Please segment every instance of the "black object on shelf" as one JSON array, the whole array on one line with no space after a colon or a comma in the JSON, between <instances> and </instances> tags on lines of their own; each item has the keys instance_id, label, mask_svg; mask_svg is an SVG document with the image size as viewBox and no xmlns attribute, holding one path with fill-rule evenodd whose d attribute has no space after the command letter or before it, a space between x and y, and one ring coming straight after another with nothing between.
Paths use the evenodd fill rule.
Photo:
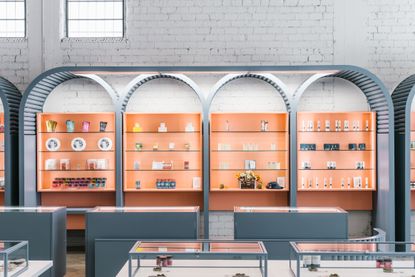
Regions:
<instances>
[{"instance_id":1,"label":"black object on shelf","mask_svg":"<svg viewBox=\"0 0 415 277\"><path fill-rule=\"evenodd\" d=\"M338 144L324 144L323 149L326 151L339 151L340 149L340 145Z\"/></svg>"},{"instance_id":2,"label":"black object on shelf","mask_svg":"<svg viewBox=\"0 0 415 277\"><path fill-rule=\"evenodd\" d=\"M316 149L316 144L300 144L300 150L305 151L315 151Z\"/></svg>"},{"instance_id":3,"label":"black object on shelf","mask_svg":"<svg viewBox=\"0 0 415 277\"><path fill-rule=\"evenodd\" d=\"M273 182L269 182L266 186L267 189L282 189L285 188L281 186L277 183L279 182L274 181Z\"/></svg>"}]
</instances>

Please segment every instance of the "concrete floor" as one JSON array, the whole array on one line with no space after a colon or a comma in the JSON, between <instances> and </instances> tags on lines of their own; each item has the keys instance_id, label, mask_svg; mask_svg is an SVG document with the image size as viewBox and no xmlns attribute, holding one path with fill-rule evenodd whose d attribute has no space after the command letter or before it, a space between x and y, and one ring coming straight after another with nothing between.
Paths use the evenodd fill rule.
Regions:
<instances>
[{"instance_id":1,"label":"concrete floor","mask_svg":"<svg viewBox=\"0 0 415 277\"><path fill-rule=\"evenodd\" d=\"M67 253L67 272L66 277L78 277L85 276L85 253L83 252L72 252L72 251Z\"/></svg>"}]
</instances>

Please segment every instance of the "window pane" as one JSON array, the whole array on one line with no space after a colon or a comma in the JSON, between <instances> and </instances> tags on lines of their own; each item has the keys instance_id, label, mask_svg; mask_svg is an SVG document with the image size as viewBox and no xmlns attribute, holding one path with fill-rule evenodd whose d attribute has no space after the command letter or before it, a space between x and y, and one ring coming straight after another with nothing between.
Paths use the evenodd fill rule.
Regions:
<instances>
[{"instance_id":1,"label":"window pane","mask_svg":"<svg viewBox=\"0 0 415 277\"><path fill-rule=\"evenodd\" d=\"M25 37L25 2L22 0L0 0L0 37Z\"/></svg>"},{"instance_id":2,"label":"window pane","mask_svg":"<svg viewBox=\"0 0 415 277\"><path fill-rule=\"evenodd\" d=\"M123 25L124 17L123 19L124 0L68 0L68 26L67 24L68 37L123 37ZM78 25L75 25L74 22L78 22Z\"/></svg>"}]
</instances>

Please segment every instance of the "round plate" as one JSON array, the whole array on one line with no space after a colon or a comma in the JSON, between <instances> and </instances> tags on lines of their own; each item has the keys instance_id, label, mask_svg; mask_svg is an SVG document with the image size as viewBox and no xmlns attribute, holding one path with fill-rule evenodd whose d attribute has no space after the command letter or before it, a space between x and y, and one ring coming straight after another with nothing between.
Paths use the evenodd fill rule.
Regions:
<instances>
[{"instance_id":1,"label":"round plate","mask_svg":"<svg viewBox=\"0 0 415 277\"><path fill-rule=\"evenodd\" d=\"M61 145L60 140L56 138L51 138L47 139L47 140L45 144L47 150L50 151L55 151L59 150L59 149Z\"/></svg>"},{"instance_id":2,"label":"round plate","mask_svg":"<svg viewBox=\"0 0 415 277\"><path fill-rule=\"evenodd\" d=\"M86 147L86 142L83 138L77 137L71 141L71 146L74 151L83 151Z\"/></svg>"},{"instance_id":3,"label":"round plate","mask_svg":"<svg viewBox=\"0 0 415 277\"><path fill-rule=\"evenodd\" d=\"M99 149L103 151L108 151L112 149L112 141L111 139L107 137L104 137L98 140L98 144L97 144Z\"/></svg>"}]
</instances>

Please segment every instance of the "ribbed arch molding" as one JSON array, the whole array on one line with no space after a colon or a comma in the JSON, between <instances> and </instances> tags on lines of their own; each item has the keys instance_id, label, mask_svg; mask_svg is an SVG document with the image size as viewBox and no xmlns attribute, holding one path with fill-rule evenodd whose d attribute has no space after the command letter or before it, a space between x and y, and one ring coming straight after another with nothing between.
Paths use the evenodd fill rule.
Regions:
<instances>
[{"instance_id":1,"label":"ribbed arch molding","mask_svg":"<svg viewBox=\"0 0 415 277\"><path fill-rule=\"evenodd\" d=\"M406 116L409 115L410 117L412 103L415 95L415 75L411 75L411 76L402 81L395 89L392 94L392 99L394 107L395 127L395 131L401 133L405 133Z\"/></svg>"},{"instance_id":2,"label":"ribbed arch molding","mask_svg":"<svg viewBox=\"0 0 415 277\"><path fill-rule=\"evenodd\" d=\"M391 128L391 124L394 121L389 117L393 115L392 108L392 104L387 90L377 77L370 73L351 70L340 70L339 72L333 73L321 73L315 74L308 78L296 91L294 96L294 100L298 106L298 104L305 91L313 84L323 78L334 77L343 79L350 82L358 87L366 97L368 103L372 111L377 112L377 133L389 133Z\"/></svg>"},{"instance_id":3,"label":"ribbed arch molding","mask_svg":"<svg viewBox=\"0 0 415 277\"><path fill-rule=\"evenodd\" d=\"M139 87L150 81L158 79L169 79L176 80L186 85L192 89L197 95L201 103L205 102L204 101L204 97L202 92L198 85L190 78L183 74L167 74L162 73L158 74L144 74L140 75L135 78L126 86L121 103L121 107L120 108L121 112L125 112L127 107L128 103L132 96Z\"/></svg>"},{"instance_id":4,"label":"ribbed arch molding","mask_svg":"<svg viewBox=\"0 0 415 277\"><path fill-rule=\"evenodd\" d=\"M225 86L229 83L236 80L246 78L251 78L260 80L272 85L282 98L285 104L287 112L291 112L291 105L289 99L287 95L288 89L286 85L278 78L274 74L270 74L252 73L248 72L246 73L242 73L228 74L222 78L216 83L212 89L210 94L208 97L208 105L211 105L214 98L219 91Z\"/></svg>"},{"instance_id":5,"label":"ribbed arch molding","mask_svg":"<svg viewBox=\"0 0 415 277\"><path fill-rule=\"evenodd\" d=\"M10 122L4 127L9 129L7 133L14 134L18 134L18 125L19 111L20 103L22 96L20 92L11 82L4 78L0 76L0 96L4 109L5 121Z\"/></svg>"},{"instance_id":6,"label":"ribbed arch molding","mask_svg":"<svg viewBox=\"0 0 415 277\"><path fill-rule=\"evenodd\" d=\"M111 98L114 105L115 106L119 98L116 92L105 80L98 76L93 74L75 74L69 71L58 72L49 74L45 73L45 76L41 76L37 82L32 82L32 84L26 91L21 102L23 114L22 120L24 133L26 135L36 135L36 114L43 111L43 108L47 98L56 87L65 82L74 79L79 79L83 78L91 80L102 86Z\"/></svg>"}]
</instances>

